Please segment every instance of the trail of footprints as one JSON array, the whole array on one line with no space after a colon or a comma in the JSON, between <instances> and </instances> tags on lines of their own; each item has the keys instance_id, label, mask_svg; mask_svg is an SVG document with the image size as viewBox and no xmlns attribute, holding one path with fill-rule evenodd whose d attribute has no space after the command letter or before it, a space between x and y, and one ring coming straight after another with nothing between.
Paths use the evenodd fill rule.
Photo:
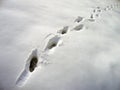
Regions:
<instances>
[{"instance_id":1,"label":"trail of footprints","mask_svg":"<svg viewBox=\"0 0 120 90\"><path fill-rule=\"evenodd\" d=\"M98 7L94 8L89 18L85 19L84 17L78 16L74 21L75 27L74 25L71 29L69 26L65 26L56 32L56 34L50 34L45 37L50 39L47 41L49 42L46 42L46 44L44 48L40 53L40 55L37 54L39 53L37 49L33 50L26 62L25 66L22 72L18 77L16 81L16 85L20 87L24 86L27 81L35 70L36 68L37 67L38 67L47 63L48 63L48 59L47 58L50 54L51 52L55 53L53 51L60 46L62 46L63 40L62 42L62 38L64 35L68 35L66 34L73 31L79 31L84 30L82 29L86 27L85 26L84 22L89 21L92 23L92 22L96 22L95 21L99 16L100 18L100 14L103 12L105 12L109 10L114 10L112 9L117 8L120 6L118 4L114 5L107 6L104 8ZM49 37L49 36L53 36L50 38Z\"/></svg>"}]
</instances>

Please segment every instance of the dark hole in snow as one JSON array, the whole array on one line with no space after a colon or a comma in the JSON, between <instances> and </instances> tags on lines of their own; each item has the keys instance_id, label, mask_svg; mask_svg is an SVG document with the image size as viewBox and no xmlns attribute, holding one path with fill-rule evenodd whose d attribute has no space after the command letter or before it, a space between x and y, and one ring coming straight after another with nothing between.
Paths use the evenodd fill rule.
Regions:
<instances>
[{"instance_id":1,"label":"dark hole in snow","mask_svg":"<svg viewBox=\"0 0 120 90\"><path fill-rule=\"evenodd\" d=\"M38 59L38 58L34 56L32 59L31 59L29 68L30 72L33 72L37 65Z\"/></svg>"}]
</instances>

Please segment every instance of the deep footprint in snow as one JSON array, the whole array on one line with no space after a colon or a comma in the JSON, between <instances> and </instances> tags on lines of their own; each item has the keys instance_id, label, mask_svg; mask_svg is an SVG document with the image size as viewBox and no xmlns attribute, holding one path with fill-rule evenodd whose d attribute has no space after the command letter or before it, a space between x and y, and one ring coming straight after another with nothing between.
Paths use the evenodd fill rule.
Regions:
<instances>
[{"instance_id":1,"label":"deep footprint in snow","mask_svg":"<svg viewBox=\"0 0 120 90\"><path fill-rule=\"evenodd\" d=\"M49 51L54 48L58 46L59 46L61 39L60 41L61 37L57 35L56 35L50 39L49 40L46 46L45 47L44 52L47 51Z\"/></svg>"},{"instance_id":2,"label":"deep footprint in snow","mask_svg":"<svg viewBox=\"0 0 120 90\"><path fill-rule=\"evenodd\" d=\"M79 16L78 15L77 20L76 18L74 22L77 22L78 23L82 21L83 19L83 17Z\"/></svg>"},{"instance_id":3,"label":"deep footprint in snow","mask_svg":"<svg viewBox=\"0 0 120 90\"><path fill-rule=\"evenodd\" d=\"M107 11L107 8L104 8L104 11Z\"/></svg>"},{"instance_id":4,"label":"deep footprint in snow","mask_svg":"<svg viewBox=\"0 0 120 90\"><path fill-rule=\"evenodd\" d=\"M56 48L57 48L63 45L62 39L60 34L59 36L58 34L53 36L51 35L53 37L50 37L44 41L44 43L43 47L41 51L42 52L40 56L41 60L39 63L41 65L39 66L49 64L49 56L55 52Z\"/></svg>"},{"instance_id":5,"label":"deep footprint in snow","mask_svg":"<svg viewBox=\"0 0 120 90\"><path fill-rule=\"evenodd\" d=\"M78 31L83 29L84 25L82 24L79 25L73 28L73 30Z\"/></svg>"},{"instance_id":6,"label":"deep footprint in snow","mask_svg":"<svg viewBox=\"0 0 120 90\"><path fill-rule=\"evenodd\" d=\"M66 26L61 29L62 30L57 31L57 33L64 34L66 34L68 32L68 28L70 27Z\"/></svg>"},{"instance_id":7,"label":"deep footprint in snow","mask_svg":"<svg viewBox=\"0 0 120 90\"><path fill-rule=\"evenodd\" d=\"M30 54L28 59L27 60L26 65L25 63L25 68L24 69L18 78L17 77L16 84L17 86L21 87L25 85L27 81L30 77L32 73L35 69L37 65L38 61L37 49L36 49L34 50L33 50L31 54Z\"/></svg>"},{"instance_id":8,"label":"deep footprint in snow","mask_svg":"<svg viewBox=\"0 0 120 90\"><path fill-rule=\"evenodd\" d=\"M85 19L91 22L94 22L95 21L94 16L92 13L89 19Z\"/></svg>"},{"instance_id":9,"label":"deep footprint in snow","mask_svg":"<svg viewBox=\"0 0 120 90\"><path fill-rule=\"evenodd\" d=\"M99 5L98 7L95 8L100 9Z\"/></svg>"},{"instance_id":10,"label":"deep footprint in snow","mask_svg":"<svg viewBox=\"0 0 120 90\"><path fill-rule=\"evenodd\" d=\"M110 8L111 7L107 6L107 9L110 10Z\"/></svg>"},{"instance_id":11,"label":"deep footprint in snow","mask_svg":"<svg viewBox=\"0 0 120 90\"><path fill-rule=\"evenodd\" d=\"M97 12L101 12L100 8L99 10L98 8Z\"/></svg>"},{"instance_id":12,"label":"deep footprint in snow","mask_svg":"<svg viewBox=\"0 0 120 90\"><path fill-rule=\"evenodd\" d=\"M99 17L99 14L96 14L96 17Z\"/></svg>"},{"instance_id":13,"label":"deep footprint in snow","mask_svg":"<svg viewBox=\"0 0 120 90\"><path fill-rule=\"evenodd\" d=\"M90 17L92 20L94 17L92 13Z\"/></svg>"},{"instance_id":14,"label":"deep footprint in snow","mask_svg":"<svg viewBox=\"0 0 120 90\"><path fill-rule=\"evenodd\" d=\"M48 46L48 49L51 49L57 46L57 43L56 42L52 42L54 43L50 43L52 44Z\"/></svg>"},{"instance_id":15,"label":"deep footprint in snow","mask_svg":"<svg viewBox=\"0 0 120 90\"><path fill-rule=\"evenodd\" d=\"M94 8L93 12L95 13L96 11Z\"/></svg>"},{"instance_id":16,"label":"deep footprint in snow","mask_svg":"<svg viewBox=\"0 0 120 90\"><path fill-rule=\"evenodd\" d=\"M113 9L113 5L111 5L111 9Z\"/></svg>"}]
</instances>

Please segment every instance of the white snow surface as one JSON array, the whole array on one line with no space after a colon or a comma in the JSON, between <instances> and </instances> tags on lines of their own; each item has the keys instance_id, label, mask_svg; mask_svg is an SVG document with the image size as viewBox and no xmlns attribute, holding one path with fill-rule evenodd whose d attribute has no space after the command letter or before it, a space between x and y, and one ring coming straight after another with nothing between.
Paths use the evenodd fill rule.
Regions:
<instances>
[{"instance_id":1,"label":"white snow surface","mask_svg":"<svg viewBox=\"0 0 120 90\"><path fill-rule=\"evenodd\" d=\"M0 0L0 90L120 90L120 0ZM39 63L33 72L29 72L28 65L26 70L25 68L28 60L33 50L37 50L38 52ZM45 47L45 45L49 46L48 43L52 36L58 35L62 41L62 44L58 45L47 52L42 51ZM56 33L60 30L64 29L65 26L69 31L65 34ZM16 83L22 84L20 88ZM26 72L20 77L24 71ZM19 83L19 78L21 79Z\"/></svg>"}]
</instances>

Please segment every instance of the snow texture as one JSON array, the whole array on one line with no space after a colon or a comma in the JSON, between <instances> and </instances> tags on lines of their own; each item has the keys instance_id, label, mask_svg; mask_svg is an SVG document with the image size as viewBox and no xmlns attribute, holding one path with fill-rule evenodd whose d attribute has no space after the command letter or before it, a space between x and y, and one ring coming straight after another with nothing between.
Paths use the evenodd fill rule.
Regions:
<instances>
[{"instance_id":1,"label":"snow texture","mask_svg":"<svg viewBox=\"0 0 120 90\"><path fill-rule=\"evenodd\" d=\"M120 54L119 56L120 50L120 29L119 25L120 21L120 0L58 0L50 0L52 1L44 0L1 0L0 3L0 37L1 35L0 42L0 90L120 90Z\"/></svg>"}]
</instances>

